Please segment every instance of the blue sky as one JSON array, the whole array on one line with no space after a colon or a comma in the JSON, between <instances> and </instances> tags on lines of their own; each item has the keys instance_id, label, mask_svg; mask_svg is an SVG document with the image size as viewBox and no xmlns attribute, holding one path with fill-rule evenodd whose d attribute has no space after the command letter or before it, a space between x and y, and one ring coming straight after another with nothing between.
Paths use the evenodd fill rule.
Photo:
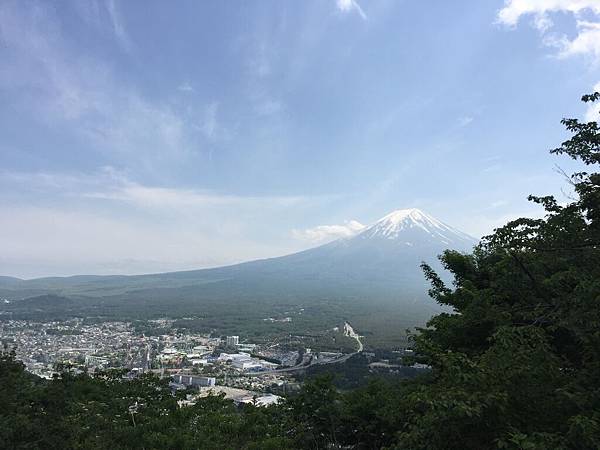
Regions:
<instances>
[{"instance_id":1,"label":"blue sky","mask_svg":"<svg viewBox=\"0 0 600 450\"><path fill-rule=\"evenodd\" d=\"M161 2L160 1L3 1L0 10L0 274L28 277L82 273L138 273L206 267L294 252L351 233L395 209L417 207L477 237L512 218L540 212L526 201L526 195L554 193L564 200L565 183L554 164L569 172L574 165L546 153L566 136L559 122L564 115L593 119L597 116L577 100L600 82L600 0L429 1L365 0Z\"/></svg>"}]
</instances>

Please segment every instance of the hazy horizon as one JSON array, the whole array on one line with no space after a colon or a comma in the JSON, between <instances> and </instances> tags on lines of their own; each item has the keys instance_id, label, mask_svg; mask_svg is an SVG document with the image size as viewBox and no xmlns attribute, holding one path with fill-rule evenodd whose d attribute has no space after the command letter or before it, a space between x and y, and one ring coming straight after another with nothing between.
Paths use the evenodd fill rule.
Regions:
<instances>
[{"instance_id":1,"label":"hazy horizon","mask_svg":"<svg viewBox=\"0 0 600 450\"><path fill-rule=\"evenodd\" d=\"M331 240L327 240L323 243L316 243L304 250L314 249L333 241L342 239L347 240L369 230L392 214L412 211L416 211L420 214L425 212L415 207L410 209L393 211L392 213L381 218L376 222L371 224L365 225L356 222L350 226L342 227L338 225L328 226L326 225L317 227L311 231L311 233L332 236ZM11 277L28 280L51 277L91 276L112 275L124 275L128 276L143 275L150 275L158 273L181 271L191 271L205 269L225 267L242 263L275 258L292 255L298 252L292 252L279 255L275 255L262 258L253 258L241 261L235 261L228 264L212 265L198 267L193 266L189 267L181 267L170 271L154 272L141 271L136 273L116 273L104 274L90 273L56 274L51 274L32 277ZM477 242L479 238L467 235L473 242ZM428 217L434 220L438 219L430 216ZM450 226L449 225L442 222L442 225ZM453 248L451 244L447 248Z\"/></svg>"}]
</instances>

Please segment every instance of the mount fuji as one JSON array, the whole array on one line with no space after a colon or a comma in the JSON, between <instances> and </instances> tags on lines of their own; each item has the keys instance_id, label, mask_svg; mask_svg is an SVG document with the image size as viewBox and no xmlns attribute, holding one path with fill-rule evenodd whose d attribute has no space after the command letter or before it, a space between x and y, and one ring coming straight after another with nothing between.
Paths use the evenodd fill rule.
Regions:
<instances>
[{"instance_id":1,"label":"mount fuji","mask_svg":"<svg viewBox=\"0 0 600 450\"><path fill-rule=\"evenodd\" d=\"M236 305L236 313L247 307L282 304L293 305L330 301L346 304L365 302L383 302L405 308L427 297L427 285L419 265L424 261L439 269L437 256L447 249L470 252L477 240L418 209L404 209L392 212L354 235L294 254L218 268L133 276L82 276L43 278L30 280L0 277L0 297L10 301L0 306L0 312L27 305L21 301L38 296L57 296L74 300L72 305L85 304L116 312L122 311L126 304L132 311L140 307L149 308L157 313L168 314L176 307L190 312L205 311L209 305L221 307ZM40 309L40 301L35 300L35 307Z\"/></svg>"},{"instance_id":2,"label":"mount fuji","mask_svg":"<svg viewBox=\"0 0 600 450\"><path fill-rule=\"evenodd\" d=\"M375 289L383 285L387 288L394 286L406 289L425 286L420 264L424 261L434 266L439 266L437 256L447 249L462 251L470 251L477 243L476 239L440 221L420 210L412 208L394 211L383 217L354 236L340 239L324 245L291 255L248 264L260 263L265 268L289 275L302 273L304 279L325 280L343 282L344 280L353 284L364 283Z\"/></svg>"}]
</instances>

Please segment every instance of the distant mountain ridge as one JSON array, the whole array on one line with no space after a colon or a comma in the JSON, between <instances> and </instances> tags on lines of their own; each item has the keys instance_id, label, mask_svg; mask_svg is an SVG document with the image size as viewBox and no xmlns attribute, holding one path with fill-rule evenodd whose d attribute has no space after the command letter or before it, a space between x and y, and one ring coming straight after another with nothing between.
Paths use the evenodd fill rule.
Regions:
<instances>
[{"instance_id":1,"label":"distant mountain ridge","mask_svg":"<svg viewBox=\"0 0 600 450\"><path fill-rule=\"evenodd\" d=\"M88 284L130 284L135 287L135 281L154 280L167 284L172 280L186 280L191 281L197 277L203 281L214 279L217 274L232 276L239 275L244 272L252 273L264 271L282 273L292 273L303 266L316 274L325 269L335 269L343 273L351 266L374 272L384 270L384 259L389 259L388 266L395 267L401 262L417 261L417 267L422 260L432 260L445 249L449 248L461 251L469 251L478 241L474 238L446 224L418 209L412 208L393 211L366 228L354 236L342 238L329 243L293 254L213 268L139 275L78 275L62 277L48 277L25 280L14 277L0 276L0 288L9 288L13 287L51 289L75 285L84 286Z\"/></svg>"},{"instance_id":2,"label":"distant mountain ridge","mask_svg":"<svg viewBox=\"0 0 600 450\"><path fill-rule=\"evenodd\" d=\"M422 260L436 266L438 255L448 248L469 252L478 241L418 209L406 209L391 212L354 236L340 239L327 244L289 255L217 268L130 276L99 276L87 275L20 280L12 278L0 278L0 297L17 300L38 295L53 295L82 299L92 304L98 303L116 305L152 302L155 306L185 304L189 308L208 303L245 302L254 303L285 302L292 304L304 303L306 299L359 302L363 299L391 302L401 307L422 308L416 300L426 298L427 284L419 267ZM421 306L430 312L434 302Z\"/></svg>"}]
</instances>

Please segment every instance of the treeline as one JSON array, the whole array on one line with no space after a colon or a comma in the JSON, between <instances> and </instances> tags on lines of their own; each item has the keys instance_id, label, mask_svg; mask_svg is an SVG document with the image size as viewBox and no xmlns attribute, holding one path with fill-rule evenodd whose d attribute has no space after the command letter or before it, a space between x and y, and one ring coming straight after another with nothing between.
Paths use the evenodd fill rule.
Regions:
<instances>
[{"instance_id":1,"label":"treeline","mask_svg":"<svg viewBox=\"0 0 600 450\"><path fill-rule=\"evenodd\" d=\"M254 449L325 448L330 445L357 445L361 443L367 448L377 448L394 443L395 432L401 424L398 414L389 415L402 391L387 384L373 382L366 388L340 394L328 377L317 378L307 383L298 394L279 405L268 407L245 406L237 408L231 401L215 396L202 398L193 406L179 407L178 402L186 393L172 394L167 382L149 374L129 381L122 381L122 371L109 372L93 377L83 374L74 376L65 371L60 378L44 380L29 374L10 352L4 351L0 359L0 448L79 449L112 449L129 448L162 449Z\"/></svg>"},{"instance_id":2,"label":"treeline","mask_svg":"<svg viewBox=\"0 0 600 450\"><path fill-rule=\"evenodd\" d=\"M0 363L0 448L85 448L252 449L337 448L364 449L600 449L600 172L600 129L597 122L582 123L572 118L562 122L573 136L551 152L567 155L586 166L570 177L571 199L564 205L551 196L529 198L546 210L545 218L514 220L484 239L471 255L448 251L440 259L454 277L454 284L448 287L429 266L422 266L432 286L430 293L439 303L452 307L456 313L437 315L414 338L416 360L433 367L428 376L397 383L376 381L355 390L339 392L328 377L320 377L306 383L300 392L280 405L267 408L248 406L238 409L222 398L207 398L188 408L180 408L164 383L151 377L123 383L118 377L67 376L45 383L28 375L9 353L3 353ZM599 92L582 98L587 102L600 100Z\"/></svg>"}]
</instances>

